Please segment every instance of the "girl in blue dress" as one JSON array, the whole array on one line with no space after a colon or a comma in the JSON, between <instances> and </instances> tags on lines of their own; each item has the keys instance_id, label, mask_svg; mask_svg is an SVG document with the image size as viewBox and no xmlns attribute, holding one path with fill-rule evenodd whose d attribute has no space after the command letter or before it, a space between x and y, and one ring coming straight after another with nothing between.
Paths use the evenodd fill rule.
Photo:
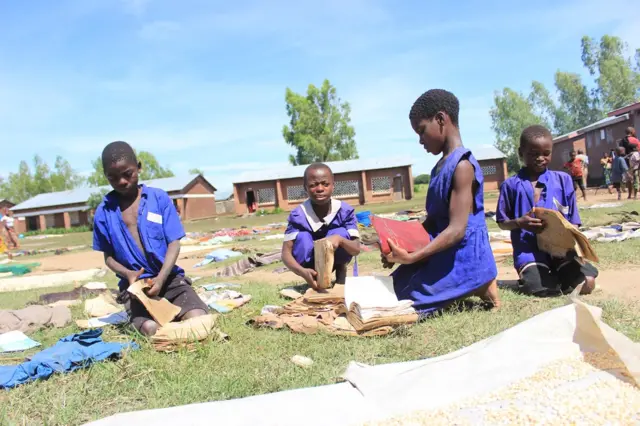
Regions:
<instances>
[{"instance_id":1,"label":"girl in blue dress","mask_svg":"<svg viewBox=\"0 0 640 426\"><path fill-rule=\"evenodd\" d=\"M394 281L394 288L399 300L413 300L415 309L422 314L428 314L446 307L459 299L469 296L477 296L497 309L500 305L496 281L497 267L490 247L484 212L482 170L470 151L463 146L458 126L459 101L453 94L444 90L435 89L425 93L416 100L409 115L412 127L419 136L419 142L427 152L442 156L432 171L426 202L427 218L424 225L431 238L431 243L411 254L389 241L392 252L382 259L385 267L390 268L395 264L401 264L392 274Z\"/></svg>"}]
</instances>

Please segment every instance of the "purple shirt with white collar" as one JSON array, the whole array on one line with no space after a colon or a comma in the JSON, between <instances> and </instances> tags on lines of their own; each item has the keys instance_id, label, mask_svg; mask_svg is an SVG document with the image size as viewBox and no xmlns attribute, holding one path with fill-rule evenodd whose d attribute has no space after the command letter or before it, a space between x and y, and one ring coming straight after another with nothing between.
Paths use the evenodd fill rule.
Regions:
<instances>
[{"instance_id":1,"label":"purple shirt with white collar","mask_svg":"<svg viewBox=\"0 0 640 426\"><path fill-rule=\"evenodd\" d=\"M346 239L360 238L354 209L350 205L338 200L332 199L329 213L323 220L319 219L314 211L310 200L306 201L292 211L289 217L284 241L293 241L292 255L302 267L313 268L314 262L313 242L332 235L338 235ZM339 248L335 253L334 261L336 265L348 264L352 257L343 248Z\"/></svg>"},{"instance_id":2,"label":"purple shirt with white collar","mask_svg":"<svg viewBox=\"0 0 640 426\"><path fill-rule=\"evenodd\" d=\"M567 173L547 170L538 177L538 185L542 187L539 201L534 205L534 188L528 177L528 172L526 168L522 168L518 174L507 179L501 186L496 215L496 219L498 223L519 218L531 211L533 207L542 207L553 210L560 211L569 222L575 225L581 225L572 178ZM535 234L522 229L515 229L510 232L513 249L514 267L519 270L528 263L536 262L548 265L551 257L546 253L539 250Z\"/></svg>"}]
</instances>

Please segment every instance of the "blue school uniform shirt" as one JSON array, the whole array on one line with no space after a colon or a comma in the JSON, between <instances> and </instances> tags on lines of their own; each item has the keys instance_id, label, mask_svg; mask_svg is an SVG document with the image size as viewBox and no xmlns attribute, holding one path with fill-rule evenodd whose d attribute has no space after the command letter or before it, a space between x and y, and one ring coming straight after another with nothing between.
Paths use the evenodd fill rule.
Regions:
<instances>
[{"instance_id":1,"label":"blue school uniform shirt","mask_svg":"<svg viewBox=\"0 0 640 426\"><path fill-rule=\"evenodd\" d=\"M568 221L575 225L581 225L572 178L567 173L547 170L538 177L538 184L542 186L540 198L534 207L542 207L561 212ZM507 179L501 186L496 215L496 219L498 223L519 218L531 211L534 206L534 189L532 184L529 180L527 169L522 167L518 174ZM510 232L513 250L514 267L519 270L528 263L536 262L548 265L551 257L546 253L539 250L535 234L522 229L515 229Z\"/></svg>"},{"instance_id":2,"label":"blue school uniform shirt","mask_svg":"<svg viewBox=\"0 0 640 426\"><path fill-rule=\"evenodd\" d=\"M611 181L615 183L620 183L623 179L623 175L627 172L628 168L627 164L624 157L617 156L613 161L611 172Z\"/></svg>"},{"instance_id":3,"label":"blue school uniform shirt","mask_svg":"<svg viewBox=\"0 0 640 426\"><path fill-rule=\"evenodd\" d=\"M314 241L321 239L326 237L329 231L341 228L345 229L349 235L354 238L360 238L354 208L348 204L339 200L332 199L329 213L324 219L320 220L314 211L310 200L307 200L293 210L288 219L288 225L285 231L285 241L291 241L296 240L300 232L306 232L311 234Z\"/></svg>"},{"instance_id":4,"label":"blue school uniform shirt","mask_svg":"<svg viewBox=\"0 0 640 426\"><path fill-rule=\"evenodd\" d=\"M136 271L145 268L141 278L148 278L157 276L164 262L168 244L185 236L185 232L172 202L167 193L162 190L141 185L142 191L138 211L138 218L137 223L140 239L146 253L141 252L123 220L118 200L118 194L114 191L108 193L95 212L94 219L93 249L112 255L114 259L128 269ZM124 277L118 276L121 280L119 286L122 291L128 287L128 283ZM175 265L171 273L184 275L184 270Z\"/></svg>"}]
</instances>

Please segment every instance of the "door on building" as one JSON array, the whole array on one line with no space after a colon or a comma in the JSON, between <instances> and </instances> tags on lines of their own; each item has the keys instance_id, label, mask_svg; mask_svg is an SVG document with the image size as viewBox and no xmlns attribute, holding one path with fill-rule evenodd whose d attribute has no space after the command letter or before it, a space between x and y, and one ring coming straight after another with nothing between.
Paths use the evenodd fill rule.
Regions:
<instances>
[{"instance_id":1,"label":"door on building","mask_svg":"<svg viewBox=\"0 0 640 426\"><path fill-rule=\"evenodd\" d=\"M395 176L393 179L393 200L396 201L401 201L403 198L403 186L402 177L400 176Z\"/></svg>"},{"instance_id":2,"label":"door on building","mask_svg":"<svg viewBox=\"0 0 640 426\"><path fill-rule=\"evenodd\" d=\"M249 213L251 213L255 212L256 208L256 199L255 192L252 190L248 190L246 193L246 202Z\"/></svg>"}]
</instances>

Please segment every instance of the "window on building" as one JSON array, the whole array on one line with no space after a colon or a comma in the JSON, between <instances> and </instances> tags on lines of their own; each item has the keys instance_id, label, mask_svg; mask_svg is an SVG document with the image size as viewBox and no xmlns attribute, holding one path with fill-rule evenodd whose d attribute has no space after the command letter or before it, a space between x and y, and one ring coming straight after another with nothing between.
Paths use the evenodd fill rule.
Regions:
<instances>
[{"instance_id":1,"label":"window on building","mask_svg":"<svg viewBox=\"0 0 640 426\"><path fill-rule=\"evenodd\" d=\"M79 226L80 224L80 215L78 211L72 211L74 212L69 212L70 224L70 226Z\"/></svg>"},{"instance_id":2,"label":"window on building","mask_svg":"<svg viewBox=\"0 0 640 426\"><path fill-rule=\"evenodd\" d=\"M606 131L605 129L601 129L600 132L600 138L601 140L605 140L606 138Z\"/></svg>"},{"instance_id":3,"label":"window on building","mask_svg":"<svg viewBox=\"0 0 640 426\"><path fill-rule=\"evenodd\" d=\"M391 180L389 176L383 176L381 177L374 177L371 179L372 187L372 193L377 194L389 193L391 190Z\"/></svg>"},{"instance_id":4,"label":"window on building","mask_svg":"<svg viewBox=\"0 0 640 426\"><path fill-rule=\"evenodd\" d=\"M485 166L481 167L484 176L485 175L495 175L497 172L497 167L494 165L488 165L490 166Z\"/></svg>"},{"instance_id":5,"label":"window on building","mask_svg":"<svg viewBox=\"0 0 640 426\"><path fill-rule=\"evenodd\" d=\"M357 197L360 193L359 188L359 184L358 180L344 180L342 181L336 181L335 183L334 196L338 198L343 197Z\"/></svg>"},{"instance_id":6,"label":"window on building","mask_svg":"<svg viewBox=\"0 0 640 426\"><path fill-rule=\"evenodd\" d=\"M307 193L303 185L292 185L287 187L287 200L290 201L298 201L305 200L307 197Z\"/></svg>"},{"instance_id":7,"label":"window on building","mask_svg":"<svg viewBox=\"0 0 640 426\"><path fill-rule=\"evenodd\" d=\"M275 188L262 188L257 191L258 204L274 204L276 200Z\"/></svg>"}]
</instances>

